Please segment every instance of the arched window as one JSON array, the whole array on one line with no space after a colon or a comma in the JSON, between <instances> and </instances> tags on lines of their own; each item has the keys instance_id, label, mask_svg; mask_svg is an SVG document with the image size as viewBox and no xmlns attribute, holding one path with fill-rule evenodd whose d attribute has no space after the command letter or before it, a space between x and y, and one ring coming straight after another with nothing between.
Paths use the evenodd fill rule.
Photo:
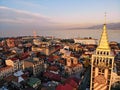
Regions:
<instances>
[{"instance_id":1,"label":"arched window","mask_svg":"<svg viewBox=\"0 0 120 90\"><path fill-rule=\"evenodd\" d=\"M97 65L99 61L97 58Z\"/></svg>"},{"instance_id":2,"label":"arched window","mask_svg":"<svg viewBox=\"0 0 120 90\"><path fill-rule=\"evenodd\" d=\"M109 62L109 64L112 64L112 59L110 59Z\"/></svg>"},{"instance_id":3,"label":"arched window","mask_svg":"<svg viewBox=\"0 0 120 90\"><path fill-rule=\"evenodd\" d=\"M102 61L102 57L100 57L100 63Z\"/></svg>"},{"instance_id":4,"label":"arched window","mask_svg":"<svg viewBox=\"0 0 120 90\"><path fill-rule=\"evenodd\" d=\"M105 58L103 58L103 62L105 62Z\"/></svg>"},{"instance_id":5,"label":"arched window","mask_svg":"<svg viewBox=\"0 0 120 90\"><path fill-rule=\"evenodd\" d=\"M99 51L97 51L97 54L99 54Z\"/></svg>"},{"instance_id":6,"label":"arched window","mask_svg":"<svg viewBox=\"0 0 120 90\"><path fill-rule=\"evenodd\" d=\"M106 55L106 52L102 53L105 55Z\"/></svg>"}]
</instances>

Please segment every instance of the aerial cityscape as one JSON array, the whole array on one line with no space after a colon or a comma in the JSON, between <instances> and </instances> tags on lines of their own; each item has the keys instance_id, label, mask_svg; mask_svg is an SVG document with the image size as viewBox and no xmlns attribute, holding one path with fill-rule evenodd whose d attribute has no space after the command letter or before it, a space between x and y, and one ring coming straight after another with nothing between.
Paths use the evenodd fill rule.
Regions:
<instances>
[{"instance_id":1,"label":"aerial cityscape","mask_svg":"<svg viewBox=\"0 0 120 90\"><path fill-rule=\"evenodd\" d=\"M118 0L0 0L0 90L120 90L120 5L119 7L120 1Z\"/></svg>"}]
</instances>

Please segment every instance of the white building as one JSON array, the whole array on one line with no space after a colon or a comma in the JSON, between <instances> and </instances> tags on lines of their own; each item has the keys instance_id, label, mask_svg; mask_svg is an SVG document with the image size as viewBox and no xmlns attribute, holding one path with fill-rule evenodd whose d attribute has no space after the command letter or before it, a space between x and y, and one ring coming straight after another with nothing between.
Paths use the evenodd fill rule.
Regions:
<instances>
[{"instance_id":1,"label":"white building","mask_svg":"<svg viewBox=\"0 0 120 90\"><path fill-rule=\"evenodd\" d=\"M97 39L87 38L75 38L74 41L75 43L79 43L87 45L97 45Z\"/></svg>"}]
</instances>

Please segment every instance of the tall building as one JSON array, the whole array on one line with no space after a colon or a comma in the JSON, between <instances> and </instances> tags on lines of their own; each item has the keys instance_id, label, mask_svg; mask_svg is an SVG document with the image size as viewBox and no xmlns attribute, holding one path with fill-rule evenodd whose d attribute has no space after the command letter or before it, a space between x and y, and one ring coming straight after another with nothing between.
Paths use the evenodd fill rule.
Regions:
<instances>
[{"instance_id":1,"label":"tall building","mask_svg":"<svg viewBox=\"0 0 120 90\"><path fill-rule=\"evenodd\" d=\"M96 53L92 55L91 70L91 77L90 90L110 90L111 88L111 82L113 67L114 61L114 57L113 53L112 53L110 48L109 46L107 33L106 22L105 23L103 26L103 29L102 34L100 39L99 44L95 52Z\"/></svg>"}]
</instances>

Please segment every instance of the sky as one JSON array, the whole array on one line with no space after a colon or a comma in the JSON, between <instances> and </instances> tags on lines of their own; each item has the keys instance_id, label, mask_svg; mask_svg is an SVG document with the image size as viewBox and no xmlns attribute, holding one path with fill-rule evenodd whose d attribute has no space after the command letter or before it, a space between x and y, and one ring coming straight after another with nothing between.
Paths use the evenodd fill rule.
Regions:
<instances>
[{"instance_id":1,"label":"sky","mask_svg":"<svg viewBox=\"0 0 120 90\"><path fill-rule=\"evenodd\" d=\"M1 36L6 33L8 33L5 35L12 35L13 31L15 33L17 33L18 30L24 30L20 32L22 32L27 33L29 29L33 30L36 29L36 30L40 29L42 30L55 29L57 30L74 27L86 27L99 24L103 24L104 22L104 14L106 11L107 15L107 23L116 23L120 22L120 0L0 0L0 36Z\"/></svg>"}]
</instances>

